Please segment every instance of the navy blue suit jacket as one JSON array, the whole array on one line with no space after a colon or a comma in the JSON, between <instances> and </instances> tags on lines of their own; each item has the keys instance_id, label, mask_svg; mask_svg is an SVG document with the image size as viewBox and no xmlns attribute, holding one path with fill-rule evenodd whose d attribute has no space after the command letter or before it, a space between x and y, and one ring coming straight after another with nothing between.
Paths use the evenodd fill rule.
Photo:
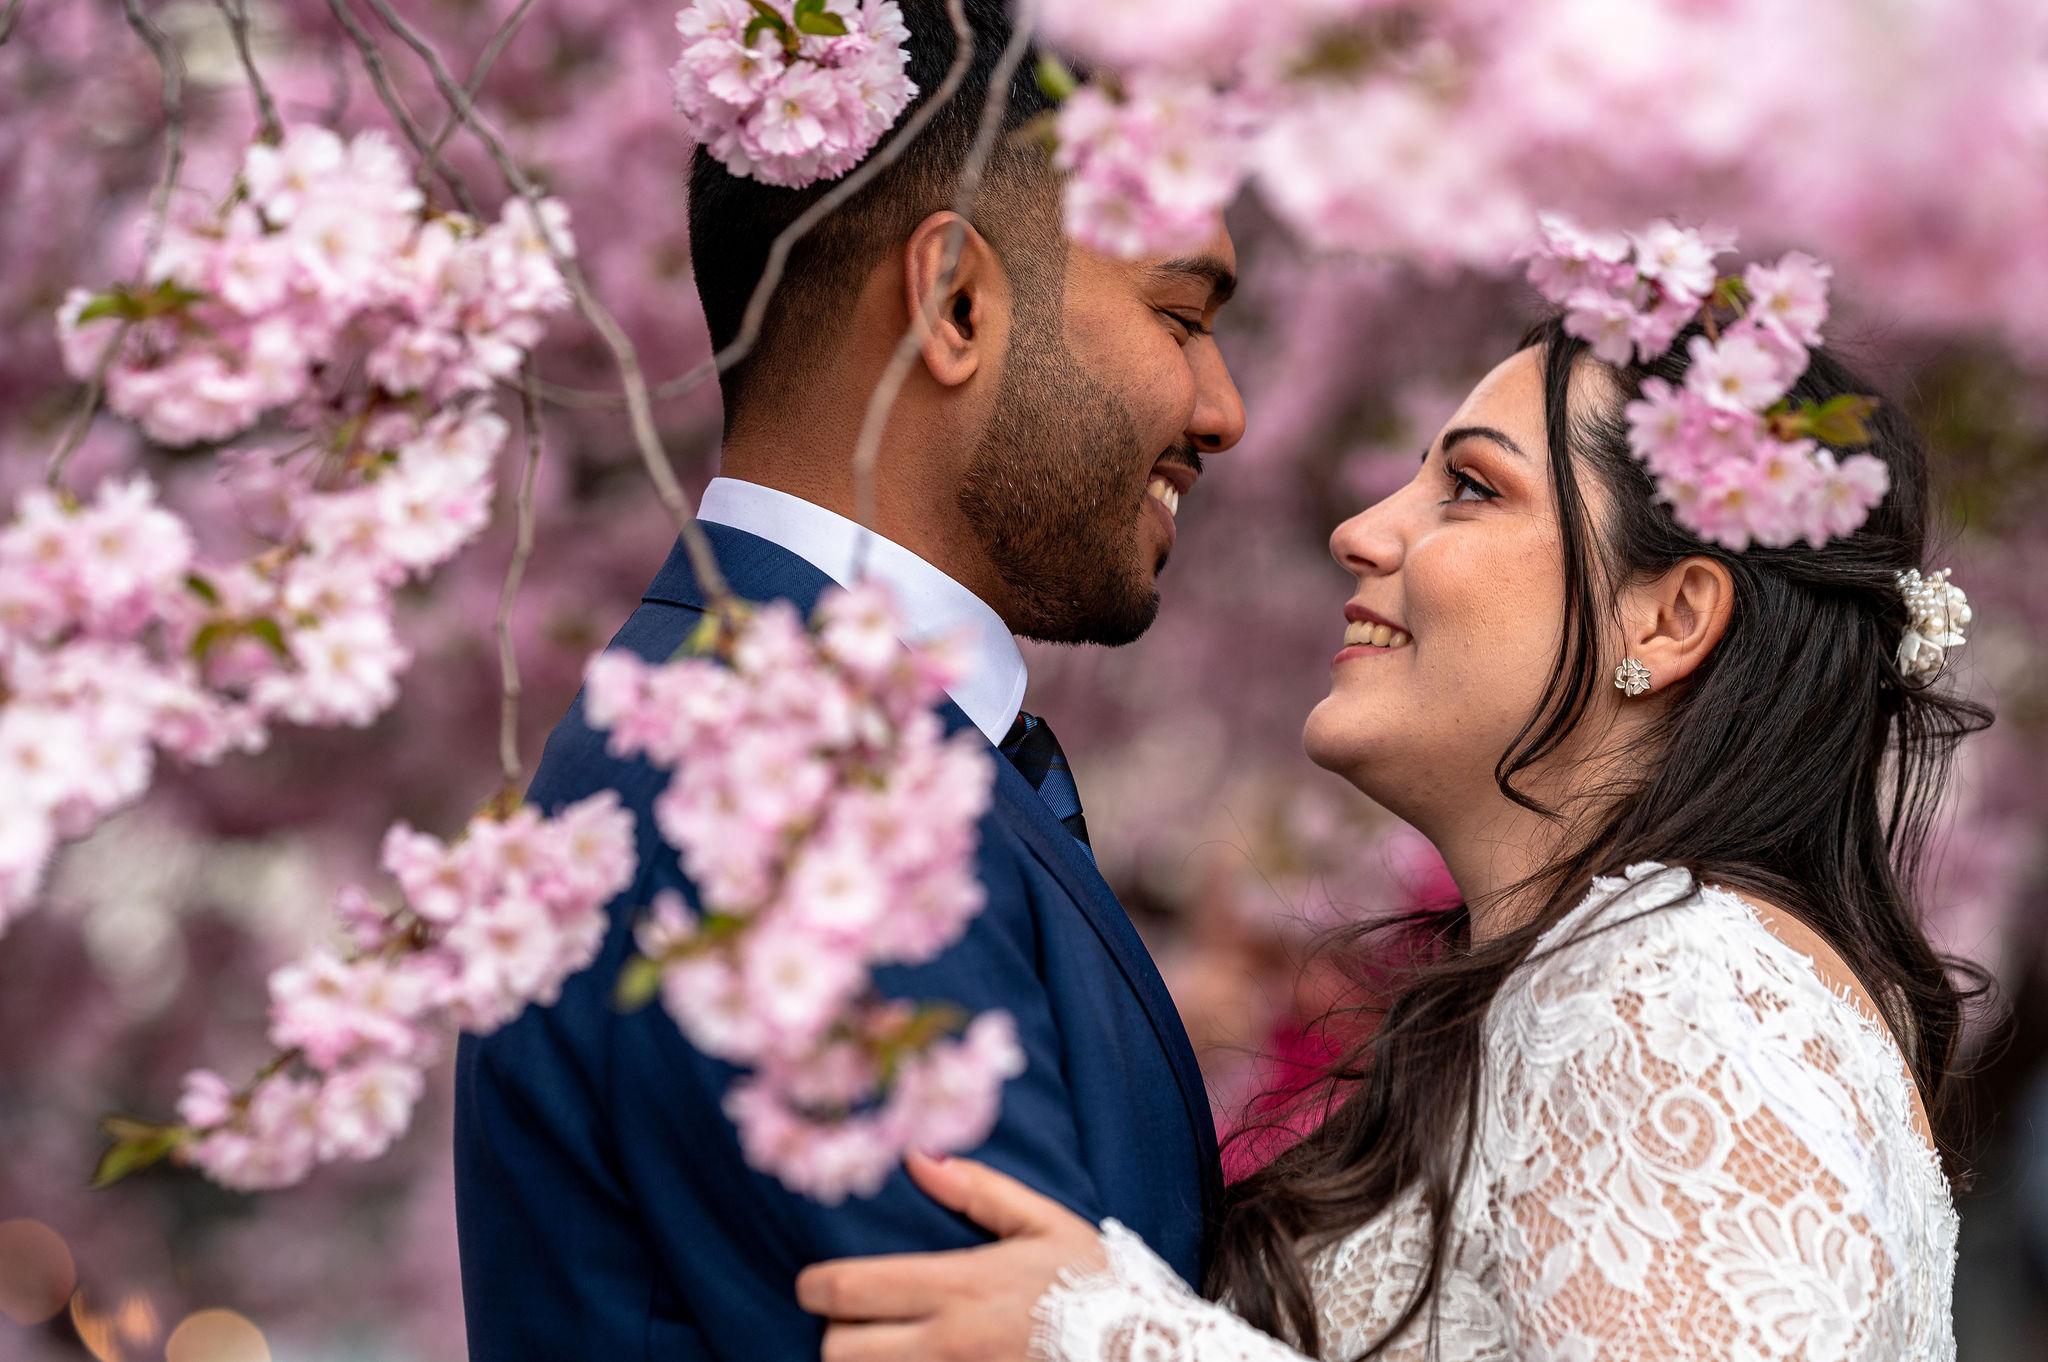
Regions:
<instances>
[{"instance_id":1,"label":"navy blue suit jacket","mask_svg":"<svg viewBox=\"0 0 2048 1362\"><path fill-rule=\"evenodd\" d=\"M641 761L611 757L576 703L551 735L528 797L545 809L613 788L637 817L639 880L617 899L597 963L569 981L555 1006L532 1009L488 1038L463 1037L458 1055L455 1154L462 1277L471 1356L486 1362L532 1359L741 1359L758 1362L817 1357L823 1326L795 1305L792 1279L803 1266L829 1257L967 1246L985 1237L923 1196L899 1170L877 1195L823 1208L746 1167L719 1100L736 1071L693 1050L658 1003L624 1015L610 1005L636 911L666 886L692 893L650 812L667 776ZM1187 1279L1199 1278L1205 1225L1220 1186L1213 1128L1200 1075L1175 1008L1135 931L1093 864L1013 766L999 757L991 811L981 824L978 868L988 899L960 942L926 966L885 970L877 981L888 994L1007 1010L1016 1020L1029 1069L1006 1086L997 1129L978 1155L1093 1220L1112 1215L1133 1227ZM830 580L800 557L744 531L705 524L733 589L750 600L788 598L807 611ZM703 597L679 544L611 645L655 661L670 657L702 615ZM969 728L965 715L947 705L949 727Z\"/></svg>"}]
</instances>

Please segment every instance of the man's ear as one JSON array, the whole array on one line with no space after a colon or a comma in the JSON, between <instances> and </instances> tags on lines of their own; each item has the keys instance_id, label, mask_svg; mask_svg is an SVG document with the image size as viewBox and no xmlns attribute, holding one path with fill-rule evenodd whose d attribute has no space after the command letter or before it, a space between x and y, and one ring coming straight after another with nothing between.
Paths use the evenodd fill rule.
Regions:
<instances>
[{"instance_id":1,"label":"man's ear","mask_svg":"<svg viewBox=\"0 0 2048 1362\"><path fill-rule=\"evenodd\" d=\"M1650 673L1652 690L1663 690L1693 674L1723 638L1733 613L1735 590L1732 575L1724 563L1710 557L1686 557L1658 577L1630 588L1624 613L1627 656L1640 660Z\"/></svg>"},{"instance_id":2,"label":"man's ear","mask_svg":"<svg viewBox=\"0 0 2048 1362\"><path fill-rule=\"evenodd\" d=\"M1007 342L1010 302L1007 278L991 245L957 213L942 211L927 216L911 233L904 246L904 289L907 315L920 319L920 355L930 376L944 387L966 384ZM957 257L948 268L952 237L958 232Z\"/></svg>"}]
</instances>

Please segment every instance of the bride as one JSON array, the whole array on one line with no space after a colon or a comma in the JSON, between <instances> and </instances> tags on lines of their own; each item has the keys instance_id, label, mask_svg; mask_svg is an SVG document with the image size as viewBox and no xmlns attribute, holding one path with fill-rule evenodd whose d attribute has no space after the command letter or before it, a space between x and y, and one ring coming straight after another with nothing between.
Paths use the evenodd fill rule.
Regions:
<instances>
[{"instance_id":1,"label":"bride","mask_svg":"<svg viewBox=\"0 0 2048 1362\"><path fill-rule=\"evenodd\" d=\"M987 1248L822 1264L799 1277L799 1300L828 1319L825 1359L1051 1357L1076 1362L1472 1358L1950 1358L1956 1218L1939 1138L1965 1001L1914 916L1913 869L1956 742L1990 715L1936 687L1905 573L1923 566L1928 468L1913 429L1884 407L1869 428L1891 483L1864 527L1820 547L1727 551L1680 528L1628 447L1624 405L1688 372L1687 336L1648 363L1609 365L1552 319L1472 390L1402 490L1336 527L1330 550L1356 580L1328 695L1308 717L1307 751L1434 841L1463 895L1445 948L1411 974L1360 1051L1336 1069L1322 1126L1230 1191L1201 1298L1118 1222L1096 1227L978 1162L911 1156L919 1186L998 1236ZM1813 402L1867 389L1818 349L1791 396Z\"/></svg>"},{"instance_id":2,"label":"bride","mask_svg":"<svg viewBox=\"0 0 2048 1362\"><path fill-rule=\"evenodd\" d=\"M1955 744L1990 716L1939 688L1902 574L1924 567L1928 472L1919 439L1888 405L1869 424L1890 488L1860 530L1822 545L1730 551L1683 530L1630 450L1623 409L1650 379L1684 383L1688 335L1651 361L1609 364L1553 319L1473 388L1404 488L1337 527L1330 548L1356 580L1329 691L1305 725L1308 754L1431 838L1463 894L1441 951L1412 971L1361 1050L1337 1068L1320 1128L1231 1189L1199 1295L1114 1220L1097 1227L980 1163L911 1156L911 1172L928 1193L998 1236L976 1250L823 1263L799 1278L799 1299L829 1320L825 1359L1350 1359L1953 1358L1950 1306L1957 1228L1940 1138L1965 999L1920 929L1912 897L1917 856ZM1791 396L1813 403L1868 389L1818 349Z\"/></svg>"}]
</instances>

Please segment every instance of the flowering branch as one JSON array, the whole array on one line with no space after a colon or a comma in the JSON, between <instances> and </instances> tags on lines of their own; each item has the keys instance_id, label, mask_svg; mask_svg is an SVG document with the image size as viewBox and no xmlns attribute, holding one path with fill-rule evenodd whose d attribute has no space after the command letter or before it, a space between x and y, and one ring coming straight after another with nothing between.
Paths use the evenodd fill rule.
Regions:
<instances>
[{"instance_id":1,"label":"flowering branch","mask_svg":"<svg viewBox=\"0 0 2048 1362\"><path fill-rule=\"evenodd\" d=\"M632 430L644 465L685 546L699 581L718 609L725 609L732 598L712 548L696 524L660 441L636 347L607 308L595 297L574 258L555 237L542 215L535 212L541 238L565 278L578 307L611 350L625 389ZM437 89L484 148L512 190L531 205L540 203L540 192L511 157L501 138L475 107L466 90L455 81L437 51L384 0L368 0L381 19L427 65Z\"/></svg>"},{"instance_id":2,"label":"flowering branch","mask_svg":"<svg viewBox=\"0 0 2048 1362\"><path fill-rule=\"evenodd\" d=\"M161 74L161 102L165 123L165 165L152 201L142 257L135 276L135 287L139 290L143 275L162 238L172 195L176 189L183 158L184 128L183 90L184 70L182 59L161 29L141 8L138 0L123 0L126 19L156 60ZM97 413L114 358L125 342L130 323L124 319L89 370L86 386L63 436L46 462L45 480L52 488L61 486L67 463L83 439ZM10 28L15 15L11 10L7 18Z\"/></svg>"}]
</instances>

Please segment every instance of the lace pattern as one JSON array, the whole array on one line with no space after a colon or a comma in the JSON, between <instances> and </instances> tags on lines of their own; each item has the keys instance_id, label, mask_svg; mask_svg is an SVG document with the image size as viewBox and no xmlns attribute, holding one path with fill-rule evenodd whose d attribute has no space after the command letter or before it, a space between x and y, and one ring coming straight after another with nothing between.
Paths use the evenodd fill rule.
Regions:
<instances>
[{"instance_id":1,"label":"lace pattern","mask_svg":"<svg viewBox=\"0 0 2048 1362\"><path fill-rule=\"evenodd\" d=\"M1597 882L1502 989L1489 1013L1478 1167L1453 1208L1455 1253L1437 1296L1437 1356L1458 1361L1619 1362L1637 1358L1794 1359L1954 1359L1950 1306L1958 1223L1941 1163L1915 1127L1912 1083L1896 1043L1848 990L1830 987L1804 954L1772 933L1742 897L1651 862ZM1125 1227L1104 1223L1105 1268L1061 1280L1038 1305L1034 1356L1057 1362L1284 1362L1302 1355L1194 1294ZM1429 1220L1412 1194L1307 1263L1328 1358L1353 1357L1378 1340L1408 1302L1426 1266ZM1419 1362L1428 1355L1426 1317L1383 1354L1394 1362Z\"/></svg>"}]
</instances>

